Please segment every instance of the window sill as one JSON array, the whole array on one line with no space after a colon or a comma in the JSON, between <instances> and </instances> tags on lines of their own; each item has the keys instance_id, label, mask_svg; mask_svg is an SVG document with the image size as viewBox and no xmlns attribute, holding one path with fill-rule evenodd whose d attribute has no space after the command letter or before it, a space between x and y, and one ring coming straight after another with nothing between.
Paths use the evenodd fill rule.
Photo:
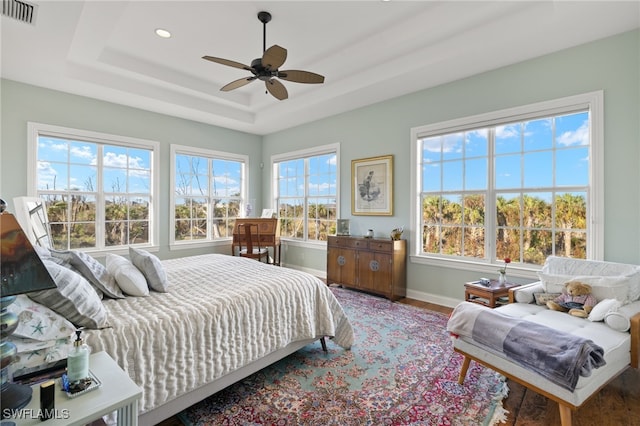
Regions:
<instances>
[{"instance_id":1,"label":"window sill","mask_svg":"<svg viewBox=\"0 0 640 426\"><path fill-rule=\"evenodd\" d=\"M430 257L418 255L410 255L410 262L416 264L467 271L471 271L475 273L489 277L497 276L497 270L504 265L493 265L477 261L454 259L449 259ZM510 266L507 271L509 277L538 280L537 272L543 267L532 266L528 267L520 266Z\"/></svg>"},{"instance_id":2,"label":"window sill","mask_svg":"<svg viewBox=\"0 0 640 426\"><path fill-rule=\"evenodd\" d=\"M281 244L287 246L296 247L309 248L319 250L326 250L327 245L327 241L306 241L290 239L285 239L281 238Z\"/></svg>"},{"instance_id":3,"label":"window sill","mask_svg":"<svg viewBox=\"0 0 640 426\"><path fill-rule=\"evenodd\" d=\"M221 239L202 241L190 241L186 242L174 243L169 246L170 251L184 250L195 249L200 249L204 248L211 247L227 246L231 244L232 240L231 238L221 238Z\"/></svg>"}]
</instances>

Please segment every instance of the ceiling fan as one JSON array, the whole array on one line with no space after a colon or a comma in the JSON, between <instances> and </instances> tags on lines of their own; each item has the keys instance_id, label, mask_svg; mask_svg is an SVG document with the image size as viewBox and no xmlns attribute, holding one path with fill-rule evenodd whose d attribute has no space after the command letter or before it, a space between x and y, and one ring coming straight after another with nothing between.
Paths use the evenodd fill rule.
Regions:
<instances>
[{"instance_id":1,"label":"ceiling fan","mask_svg":"<svg viewBox=\"0 0 640 426\"><path fill-rule=\"evenodd\" d=\"M265 82L266 88L269 93L279 100L283 100L288 98L288 93L284 85L275 78L293 82L311 84L319 84L324 82L324 76L307 71L293 70L279 71L278 68L285 63L287 55L287 50L281 46L275 45L266 50L266 24L273 18L269 12L262 11L257 14L257 18L263 23L263 54L261 58L257 58L252 61L250 66L234 61L211 56L203 56L203 59L229 66L249 71L254 75L233 81L222 87L220 91L230 91L241 87L257 79Z\"/></svg>"}]
</instances>

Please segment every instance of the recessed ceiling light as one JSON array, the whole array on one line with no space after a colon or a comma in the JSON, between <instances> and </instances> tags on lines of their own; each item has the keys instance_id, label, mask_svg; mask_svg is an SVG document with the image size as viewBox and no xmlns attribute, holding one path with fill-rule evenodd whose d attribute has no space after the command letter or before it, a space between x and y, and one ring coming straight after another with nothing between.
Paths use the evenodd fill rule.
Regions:
<instances>
[{"instance_id":1,"label":"recessed ceiling light","mask_svg":"<svg viewBox=\"0 0 640 426\"><path fill-rule=\"evenodd\" d=\"M167 30L160 28L159 28L155 30L155 32L159 37L164 38L169 38L171 37L171 33Z\"/></svg>"}]
</instances>

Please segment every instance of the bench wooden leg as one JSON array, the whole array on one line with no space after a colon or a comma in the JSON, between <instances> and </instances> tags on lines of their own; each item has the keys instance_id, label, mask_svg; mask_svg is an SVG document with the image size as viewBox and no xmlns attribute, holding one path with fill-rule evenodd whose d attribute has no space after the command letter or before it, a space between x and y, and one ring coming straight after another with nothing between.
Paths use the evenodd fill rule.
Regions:
<instances>
[{"instance_id":1,"label":"bench wooden leg","mask_svg":"<svg viewBox=\"0 0 640 426\"><path fill-rule=\"evenodd\" d=\"M462 385L466 376L469 366L470 366L471 358L465 356L464 359L459 376L458 381L459 384Z\"/></svg>"},{"instance_id":2,"label":"bench wooden leg","mask_svg":"<svg viewBox=\"0 0 640 426\"><path fill-rule=\"evenodd\" d=\"M571 426L572 422L572 412L571 408L565 405L561 404L559 404L560 417L561 423L562 426Z\"/></svg>"},{"instance_id":3,"label":"bench wooden leg","mask_svg":"<svg viewBox=\"0 0 640 426\"><path fill-rule=\"evenodd\" d=\"M325 338L324 336L320 338L321 345L324 352L328 352Z\"/></svg>"}]
</instances>

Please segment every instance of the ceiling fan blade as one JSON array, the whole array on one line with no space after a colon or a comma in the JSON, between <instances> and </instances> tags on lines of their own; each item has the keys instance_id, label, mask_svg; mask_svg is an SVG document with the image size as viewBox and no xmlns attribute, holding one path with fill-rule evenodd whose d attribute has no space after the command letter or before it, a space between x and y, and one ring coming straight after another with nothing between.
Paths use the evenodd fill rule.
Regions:
<instances>
[{"instance_id":1,"label":"ceiling fan blade","mask_svg":"<svg viewBox=\"0 0 640 426\"><path fill-rule=\"evenodd\" d=\"M256 79L255 75L250 77L247 77L236 80L231 82L224 86L219 90L223 91L230 91L236 89L245 85Z\"/></svg>"},{"instance_id":2,"label":"ceiling fan blade","mask_svg":"<svg viewBox=\"0 0 640 426\"><path fill-rule=\"evenodd\" d=\"M247 70L253 72L253 70L250 66L234 61L216 57L208 56L203 56L202 58L206 60L233 67Z\"/></svg>"},{"instance_id":3,"label":"ceiling fan blade","mask_svg":"<svg viewBox=\"0 0 640 426\"><path fill-rule=\"evenodd\" d=\"M277 70L285 61L287 57L287 50L277 45L273 45L268 49L264 52L261 60L262 66L268 70Z\"/></svg>"},{"instance_id":4,"label":"ceiling fan blade","mask_svg":"<svg viewBox=\"0 0 640 426\"><path fill-rule=\"evenodd\" d=\"M315 84L319 84L324 82L324 76L314 73L306 71L296 70L287 70L278 72L277 77L284 80L300 83Z\"/></svg>"},{"instance_id":5,"label":"ceiling fan blade","mask_svg":"<svg viewBox=\"0 0 640 426\"><path fill-rule=\"evenodd\" d=\"M274 97L280 100L284 100L288 98L288 93L284 85L278 81L274 79L269 80L265 81L266 88Z\"/></svg>"}]
</instances>

